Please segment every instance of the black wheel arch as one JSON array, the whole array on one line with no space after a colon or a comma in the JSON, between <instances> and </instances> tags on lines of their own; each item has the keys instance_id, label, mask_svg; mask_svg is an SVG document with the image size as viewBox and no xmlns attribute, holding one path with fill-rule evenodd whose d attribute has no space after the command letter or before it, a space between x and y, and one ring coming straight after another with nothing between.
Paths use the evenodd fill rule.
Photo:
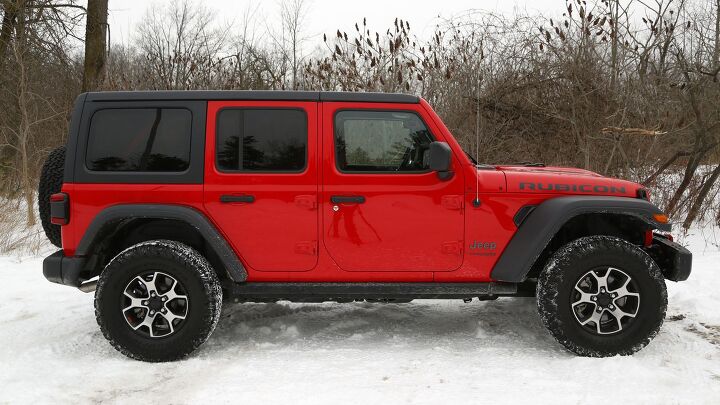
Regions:
<instances>
[{"instance_id":1,"label":"black wheel arch","mask_svg":"<svg viewBox=\"0 0 720 405\"><path fill-rule=\"evenodd\" d=\"M660 223L654 220L653 215L663 213L660 209L646 200L635 198L604 196L569 196L550 199L538 205L523 217L518 225L518 229L493 268L491 276L495 281L513 282L520 283L536 275L553 252L568 242L584 236L601 235L618 237L641 245L645 230L671 231L671 225Z\"/></svg>"},{"instance_id":2,"label":"black wheel arch","mask_svg":"<svg viewBox=\"0 0 720 405\"><path fill-rule=\"evenodd\" d=\"M204 214L196 209L186 206L158 204L123 204L106 208L97 214L86 230L76 250L75 255L86 258L82 278L86 280L98 275L104 266L114 257L126 248L148 240L164 239L183 243L195 249L202 254L218 272L219 278L240 282L247 280L247 273L242 263L223 236Z\"/></svg>"}]
</instances>

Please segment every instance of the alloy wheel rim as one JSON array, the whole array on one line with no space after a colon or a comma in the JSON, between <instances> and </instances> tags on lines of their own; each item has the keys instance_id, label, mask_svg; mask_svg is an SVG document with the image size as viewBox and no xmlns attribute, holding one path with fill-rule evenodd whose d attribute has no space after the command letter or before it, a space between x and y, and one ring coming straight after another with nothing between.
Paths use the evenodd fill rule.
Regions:
<instances>
[{"instance_id":1,"label":"alloy wheel rim","mask_svg":"<svg viewBox=\"0 0 720 405\"><path fill-rule=\"evenodd\" d=\"M607 335L619 333L628 327L633 322L637 315L640 307L640 293L636 282L626 272L614 267L604 267L589 271L579 278L571 295L571 309L577 322L588 332L598 335Z\"/></svg>"},{"instance_id":2,"label":"alloy wheel rim","mask_svg":"<svg viewBox=\"0 0 720 405\"><path fill-rule=\"evenodd\" d=\"M131 328L136 332L146 337L155 338L166 337L176 332L184 323L188 314L189 300L185 289L179 281L167 273L156 271L151 271L135 277L127 284L123 292L121 310L123 317Z\"/></svg>"}]
</instances>

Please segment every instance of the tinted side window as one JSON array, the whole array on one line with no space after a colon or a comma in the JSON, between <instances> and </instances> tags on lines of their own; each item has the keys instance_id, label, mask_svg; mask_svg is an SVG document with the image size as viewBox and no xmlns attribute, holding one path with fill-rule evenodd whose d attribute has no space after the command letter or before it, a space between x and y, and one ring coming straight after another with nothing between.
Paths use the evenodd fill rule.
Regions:
<instances>
[{"instance_id":1,"label":"tinted side window","mask_svg":"<svg viewBox=\"0 0 720 405\"><path fill-rule=\"evenodd\" d=\"M168 108L144 108L140 109L107 109L97 111L92 117L89 133L86 157L86 167L92 171L183 172L189 167L190 154L192 114L189 110Z\"/></svg>"},{"instance_id":2,"label":"tinted side window","mask_svg":"<svg viewBox=\"0 0 720 405\"><path fill-rule=\"evenodd\" d=\"M382 111L339 111L335 117L335 144L337 165L341 171L352 172L422 172L428 170L429 146L433 138L426 126L416 114L408 112Z\"/></svg>"},{"instance_id":3,"label":"tinted side window","mask_svg":"<svg viewBox=\"0 0 720 405\"><path fill-rule=\"evenodd\" d=\"M265 172L269 171L290 172L299 172L305 168L308 135L306 114L303 110L281 109L224 109L218 114L216 135L217 165L220 170L231 171L252 171Z\"/></svg>"}]
</instances>

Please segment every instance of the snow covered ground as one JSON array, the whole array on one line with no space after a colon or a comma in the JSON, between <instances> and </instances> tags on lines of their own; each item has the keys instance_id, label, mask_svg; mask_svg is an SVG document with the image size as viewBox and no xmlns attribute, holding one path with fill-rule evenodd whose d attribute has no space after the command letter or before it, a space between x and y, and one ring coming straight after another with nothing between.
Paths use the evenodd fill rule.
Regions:
<instances>
[{"instance_id":1,"label":"snow covered ground","mask_svg":"<svg viewBox=\"0 0 720 405\"><path fill-rule=\"evenodd\" d=\"M695 256L692 278L685 283L668 283L670 304L665 325L654 341L635 356L595 359L574 357L554 341L539 323L533 299L502 299L493 302L417 301L407 304L227 304L218 328L208 342L188 360L169 364L149 364L129 360L112 349L98 330L93 313L92 295L44 281L41 270L41 258L0 257L0 403L128 403L135 400L140 403L361 404L437 403L458 404L528 402L547 403L720 403L720 252L712 236L695 231L687 240Z\"/></svg>"}]
</instances>

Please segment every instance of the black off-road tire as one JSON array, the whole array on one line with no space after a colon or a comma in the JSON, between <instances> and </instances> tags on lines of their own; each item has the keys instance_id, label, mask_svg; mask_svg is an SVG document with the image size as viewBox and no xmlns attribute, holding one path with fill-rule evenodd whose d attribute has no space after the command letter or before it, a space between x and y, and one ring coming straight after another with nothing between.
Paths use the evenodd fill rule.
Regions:
<instances>
[{"instance_id":1,"label":"black off-road tire","mask_svg":"<svg viewBox=\"0 0 720 405\"><path fill-rule=\"evenodd\" d=\"M97 322L103 334L113 347L123 354L133 359L150 362L162 362L178 360L186 357L207 340L216 326L220 317L222 300L222 290L216 273L206 259L191 247L174 241L164 240L155 240L137 244L121 252L105 267L99 278L95 295L95 310ZM123 298L126 287L135 277L156 270L169 275L176 279L183 288L187 297L187 316L172 334L164 337L151 337L132 328L129 324L123 311Z\"/></svg>"},{"instance_id":2,"label":"black off-road tire","mask_svg":"<svg viewBox=\"0 0 720 405\"><path fill-rule=\"evenodd\" d=\"M665 317L667 305L667 294L665 282L661 271L651 257L638 247L622 239L605 236L592 236L578 239L565 245L552 256L541 273L537 285L537 302L540 319L555 339L569 350L581 356L598 357L633 354L647 345L658 333ZM571 307L572 297L576 284L589 270L606 266L620 269L633 279L640 297L637 306L637 314L625 328L610 334L595 334L582 326Z\"/></svg>"},{"instance_id":3,"label":"black off-road tire","mask_svg":"<svg viewBox=\"0 0 720 405\"><path fill-rule=\"evenodd\" d=\"M59 225L55 225L50 222L50 196L61 191L63 181L66 149L65 146L60 146L52 151L48 156L42 168L38 189L38 204L40 217L42 226L47 237L53 245L61 248L61 231Z\"/></svg>"}]
</instances>

